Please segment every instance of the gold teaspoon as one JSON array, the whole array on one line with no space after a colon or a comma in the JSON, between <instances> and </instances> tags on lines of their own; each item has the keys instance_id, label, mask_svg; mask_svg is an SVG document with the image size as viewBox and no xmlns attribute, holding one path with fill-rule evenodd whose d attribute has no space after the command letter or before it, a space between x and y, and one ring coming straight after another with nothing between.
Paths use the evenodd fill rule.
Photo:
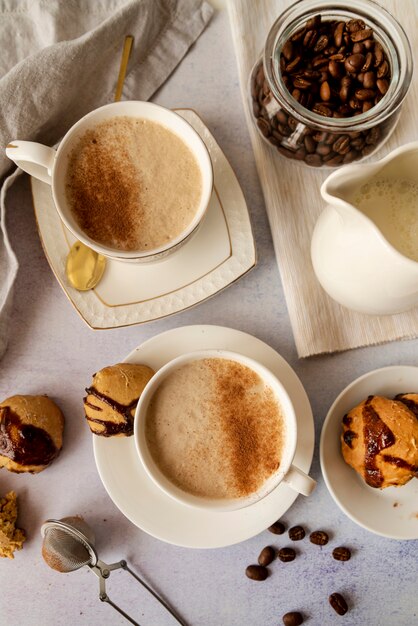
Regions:
<instances>
[{"instance_id":1,"label":"gold teaspoon","mask_svg":"<svg viewBox=\"0 0 418 626\"><path fill-rule=\"evenodd\" d=\"M75 241L68 254L65 268L67 279L74 288L80 291L86 291L92 289L98 284L102 277L106 266L106 258L79 241ZM129 35L125 37L124 45L114 101L118 102L121 98L124 81L132 45L134 37Z\"/></svg>"}]
</instances>

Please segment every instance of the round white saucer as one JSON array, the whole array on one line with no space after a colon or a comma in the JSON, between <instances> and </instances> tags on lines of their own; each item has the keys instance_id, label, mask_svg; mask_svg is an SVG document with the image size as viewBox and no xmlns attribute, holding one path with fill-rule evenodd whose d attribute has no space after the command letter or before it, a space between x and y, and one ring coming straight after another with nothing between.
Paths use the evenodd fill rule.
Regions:
<instances>
[{"instance_id":1,"label":"round white saucer","mask_svg":"<svg viewBox=\"0 0 418 626\"><path fill-rule=\"evenodd\" d=\"M390 398L399 393L415 392L418 388L418 367L410 366L392 366L369 372L354 381L340 393L329 410L322 429L320 445L320 458L322 473L326 484L334 500L346 515L359 525L376 534L391 538L405 540L418 538L418 479L413 479L403 487L389 487L382 490L371 488L362 479L342 458L340 439L342 418L348 411L370 395L382 395Z\"/></svg>"},{"instance_id":2,"label":"round white saucer","mask_svg":"<svg viewBox=\"0 0 418 626\"><path fill-rule=\"evenodd\" d=\"M136 453L133 437L125 438L106 438L93 436L94 454L99 475L110 497L123 514L137 526L154 537L179 546L198 548L209 548L222 547L243 541L263 531L286 512L295 500L298 494L285 484L281 484L266 497L250 507L230 512L211 512L181 504L160 490L147 475ZM298 426L298 442L294 462L305 472L309 472L314 448L314 428L312 412L308 398L300 381L290 366L276 351L260 340L243 332L224 327L205 325L198 325L176 328L155 336L135 349L124 361L135 363L144 363L157 370L170 360L189 351L205 349L220 349L239 352L258 361L272 371L284 385L294 405Z\"/></svg>"}]
</instances>

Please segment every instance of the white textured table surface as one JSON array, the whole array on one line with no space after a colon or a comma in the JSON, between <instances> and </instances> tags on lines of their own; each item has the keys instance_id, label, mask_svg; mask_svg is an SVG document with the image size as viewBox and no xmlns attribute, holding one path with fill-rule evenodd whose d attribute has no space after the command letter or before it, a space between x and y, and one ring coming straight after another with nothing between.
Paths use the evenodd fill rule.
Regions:
<instances>
[{"instance_id":1,"label":"white textured table surface","mask_svg":"<svg viewBox=\"0 0 418 626\"><path fill-rule=\"evenodd\" d=\"M302 609L312 626L334 626L337 622L350 626L405 626L418 623L417 559L418 542L398 542L379 538L357 527L338 510L321 479L318 458L318 442L321 425L328 409L338 392L356 377L374 368L395 364L418 365L418 341L395 343L302 361L297 358L242 109L227 14L220 11L155 100L166 106L191 107L199 112L230 159L244 190L251 212L259 256L257 268L221 294L191 310L159 322L118 330L93 332L79 319L55 280L43 255L29 201L29 182L23 179L11 194L8 218L11 239L20 261L10 346L0 365L0 398L17 393L47 393L58 401L66 415L65 447L59 459L39 476L21 476L0 472L0 493L13 488L18 492L21 510L20 523L28 532L28 541L13 561L0 561L0 625L8 626L123 625L126 621L98 600L97 579L87 570L61 575L47 568L40 556L40 524L47 518L81 513L96 530L99 553L108 562L124 557L173 604L188 624L195 626L279 626L283 612ZM312 472L319 485L311 499L299 498L284 518L289 525L300 523L310 530L326 528L334 535L330 547L343 544L353 547L353 558L343 565L332 560L328 553L304 541L298 558L291 564L275 563L268 581L256 584L244 576L245 567L255 561L261 548L268 544L284 546L287 539L266 532L234 547L210 551L183 549L167 545L144 534L123 517L110 500L100 482L93 459L91 438L82 415L83 388L90 382L91 374L105 365L117 362L144 340L169 328L196 323L220 324L244 330L271 344L294 367L309 394L315 417L317 440ZM123 573L115 573L110 580L109 594L143 625L169 626L174 623ZM328 606L327 596L337 588L346 594L354 608L341 619Z\"/></svg>"}]
</instances>

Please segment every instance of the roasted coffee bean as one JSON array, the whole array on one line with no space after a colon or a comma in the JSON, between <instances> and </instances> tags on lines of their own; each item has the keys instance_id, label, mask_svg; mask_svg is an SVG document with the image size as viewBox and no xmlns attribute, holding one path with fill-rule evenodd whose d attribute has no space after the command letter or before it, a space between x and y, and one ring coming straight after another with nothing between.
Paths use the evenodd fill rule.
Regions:
<instances>
[{"instance_id":1,"label":"roasted coffee bean","mask_svg":"<svg viewBox=\"0 0 418 626\"><path fill-rule=\"evenodd\" d=\"M310 539L311 543L322 546L327 544L329 540L328 534L324 531L315 531L310 534Z\"/></svg>"},{"instance_id":2,"label":"roasted coffee bean","mask_svg":"<svg viewBox=\"0 0 418 626\"><path fill-rule=\"evenodd\" d=\"M374 46L374 59L375 57L374 66L376 68L380 66L384 59L384 52L382 47L380 43L376 42Z\"/></svg>"},{"instance_id":3,"label":"roasted coffee bean","mask_svg":"<svg viewBox=\"0 0 418 626\"><path fill-rule=\"evenodd\" d=\"M282 124L286 125L287 123L288 117L286 113L281 109L277 112L276 117L277 119L280 124Z\"/></svg>"},{"instance_id":4,"label":"roasted coffee bean","mask_svg":"<svg viewBox=\"0 0 418 626\"><path fill-rule=\"evenodd\" d=\"M331 151L331 147L329 145L325 144L319 144L316 150L317 154L324 156L328 155Z\"/></svg>"},{"instance_id":5,"label":"roasted coffee bean","mask_svg":"<svg viewBox=\"0 0 418 626\"><path fill-rule=\"evenodd\" d=\"M260 113L260 105L256 102L252 102L253 110L254 117L258 117Z\"/></svg>"},{"instance_id":6,"label":"roasted coffee bean","mask_svg":"<svg viewBox=\"0 0 418 626\"><path fill-rule=\"evenodd\" d=\"M321 24L321 16L318 14L308 20L306 24L306 28L307 30L314 29L318 29Z\"/></svg>"},{"instance_id":7,"label":"roasted coffee bean","mask_svg":"<svg viewBox=\"0 0 418 626\"><path fill-rule=\"evenodd\" d=\"M314 52L320 52L324 50L328 45L329 41L329 39L327 35L321 35L318 39L314 47Z\"/></svg>"},{"instance_id":8,"label":"roasted coffee bean","mask_svg":"<svg viewBox=\"0 0 418 626\"><path fill-rule=\"evenodd\" d=\"M290 562L294 560L296 556L295 550L291 548L283 548L278 551L278 558L283 562Z\"/></svg>"},{"instance_id":9,"label":"roasted coffee bean","mask_svg":"<svg viewBox=\"0 0 418 626\"><path fill-rule=\"evenodd\" d=\"M318 38L318 32L315 30L308 30L305 35L303 41L303 46L306 48L313 48L315 45Z\"/></svg>"},{"instance_id":10,"label":"roasted coffee bean","mask_svg":"<svg viewBox=\"0 0 418 626\"><path fill-rule=\"evenodd\" d=\"M377 78L383 78L388 74L389 70L389 65L387 61L385 59L378 68L377 71L377 75L376 73Z\"/></svg>"},{"instance_id":11,"label":"roasted coffee bean","mask_svg":"<svg viewBox=\"0 0 418 626\"><path fill-rule=\"evenodd\" d=\"M371 89L375 86L376 82L376 77L373 71L367 71L364 73L363 86L363 87L367 89Z\"/></svg>"},{"instance_id":12,"label":"roasted coffee bean","mask_svg":"<svg viewBox=\"0 0 418 626\"><path fill-rule=\"evenodd\" d=\"M362 151L362 155L364 156L367 156L371 154L375 151L376 147L375 145L371 144L367 144L363 147Z\"/></svg>"},{"instance_id":13,"label":"roasted coffee bean","mask_svg":"<svg viewBox=\"0 0 418 626\"><path fill-rule=\"evenodd\" d=\"M352 78L348 76L344 76L346 77L343 77L340 84L341 84L339 95L340 99L344 102L347 102L350 92L350 88L352 84Z\"/></svg>"},{"instance_id":14,"label":"roasted coffee bean","mask_svg":"<svg viewBox=\"0 0 418 626\"><path fill-rule=\"evenodd\" d=\"M387 90L388 92L389 85L388 80L384 78L380 78L376 80L376 85L382 95L386 94Z\"/></svg>"},{"instance_id":15,"label":"roasted coffee bean","mask_svg":"<svg viewBox=\"0 0 418 626\"><path fill-rule=\"evenodd\" d=\"M305 536L305 531L303 527L299 525L293 527L289 529L288 533L289 537L292 541L297 541L302 540Z\"/></svg>"},{"instance_id":16,"label":"roasted coffee bean","mask_svg":"<svg viewBox=\"0 0 418 626\"><path fill-rule=\"evenodd\" d=\"M340 61L344 60L345 56L343 53L339 52L329 56L330 61Z\"/></svg>"},{"instance_id":17,"label":"roasted coffee bean","mask_svg":"<svg viewBox=\"0 0 418 626\"><path fill-rule=\"evenodd\" d=\"M286 41L282 49L282 53L285 59L285 60L289 61L292 59L293 55L293 46L292 42L289 40L287 41Z\"/></svg>"},{"instance_id":18,"label":"roasted coffee bean","mask_svg":"<svg viewBox=\"0 0 418 626\"><path fill-rule=\"evenodd\" d=\"M319 167L322 165L322 161L320 156L318 155L320 154L307 154L305 158L305 163L314 167Z\"/></svg>"},{"instance_id":19,"label":"roasted coffee bean","mask_svg":"<svg viewBox=\"0 0 418 626\"><path fill-rule=\"evenodd\" d=\"M365 61L365 58L363 54L357 53L358 54L353 54L347 57L344 65L347 72L354 74L362 67Z\"/></svg>"},{"instance_id":20,"label":"roasted coffee bean","mask_svg":"<svg viewBox=\"0 0 418 626\"><path fill-rule=\"evenodd\" d=\"M259 581L264 581L268 576L268 571L265 566L259 565L249 565L245 570L246 576L252 580Z\"/></svg>"},{"instance_id":21,"label":"roasted coffee bean","mask_svg":"<svg viewBox=\"0 0 418 626\"><path fill-rule=\"evenodd\" d=\"M356 31L351 34L351 40L354 42L361 42L365 40L370 38L373 34L373 33L372 29L364 28L366 29L358 30Z\"/></svg>"},{"instance_id":22,"label":"roasted coffee bean","mask_svg":"<svg viewBox=\"0 0 418 626\"><path fill-rule=\"evenodd\" d=\"M267 566L276 558L276 553L274 549L270 546L266 546L260 553L258 560L259 565L266 567Z\"/></svg>"},{"instance_id":23,"label":"roasted coffee bean","mask_svg":"<svg viewBox=\"0 0 418 626\"><path fill-rule=\"evenodd\" d=\"M291 61L289 63L286 67L286 71L290 73L296 69L296 68L300 63L302 59L301 55L298 55Z\"/></svg>"},{"instance_id":24,"label":"roasted coffee bean","mask_svg":"<svg viewBox=\"0 0 418 626\"><path fill-rule=\"evenodd\" d=\"M321 68L326 65L328 65L328 58L325 56L317 56L319 57L315 57L312 61L312 67L316 69Z\"/></svg>"},{"instance_id":25,"label":"roasted coffee bean","mask_svg":"<svg viewBox=\"0 0 418 626\"><path fill-rule=\"evenodd\" d=\"M333 167L341 164L343 160L343 155L337 154L339 155L336 155L326 161L325 160L326 156L324 159L324 160L328 166Z\"/></svg>"},{"instance_id":26,"label":"roasted coffee bean","mask_svg":"<svg viewBox=\"0 0 418 626\"><path fill-rule=\"evenodd\" d=\"M313 139L318 143L324 142L326 139L328 134L325 132L317 132L312 135Z\"/></svg>"},{"instance_id":27,"label":"roasted coffee bean","mask_svg":"<svg viewBox=\"0 0 418 626\"><path fill-rule=\"evenodd\" d=\"M351 146L356 150L361 151L363 148L365 144L365 139L362 137L351 141Z\"/></svg>"},{"instance_id":28,"label":"roasted coffee bean","mask_svg":"<svg viewBox=\"0 0 418 626\"><path fill-rule=\"evenodd\" d=\"M362 67L362 71L364 72L368 72L368 71L373 65L374 58L373 53L369 51L369 52L366 54L364 63Z\"/></svg>"},{"instance_id":29,"label":"roasted coffee bean","mask_svg":"<svg viewBox=\"0 0 418 626\"><path fill-rule=\"evenodd\" d=\"M300 626L303 622L303 616L298 612L293 611L287 613L283 615L282 619L284 626Z\"/></svg>"},{"instance_id":30,"label":"roasted coffee bean","mask_svg":"<svg viewBox=\"0 0 418 626\"><path fill-rule=\"evenodd\" d=\"M337 79L342 76L342 70L341 63L338 63L340 62L334 60L330 60L328 66L328 71L332 78Z\"/></svg>"},{"instance_id":31,"label":"roasted coffee bean","mask_svg":"<svg viewBox=\"0 0 418 626\"><path fill-rule=\"evenodd\" d=\"M295 88L302 89L307 89L311 87L312 87L312 82L302 77L298 76L293 80L293 84Z\"/></svg>"},{"instance_id":32,"label":"roasted coffee bean","mask_svg":"<svg viewBox=\"0 0 418 626\"><path fill-rule=\"evenodd\" d=\"M284 140L284 136L278 131L277 130L273 130L272 132L272 136L280 143Z\"/></svg>"},{"instance_id":33,"label":"roasted coffee bean","mask_svg":"<svg viewBox=\"0 0 418 626\"><path fill-rule=\"evenodd\" d=\"M343 164L348 164L358 159L360 156L359 152L358 152L355 150L351 150L344 156L343 160Z\"/></svg>"},{"instance_id":34,"label":"roasted coffee bean","mask_svg":"<svg viewBox=\"0 0 418 626\"><path fill-rule=\"evenodd\" d=\"M323 101L329 101L331 97L331 90L328 82L324 81L321 85L320 90L320 96Z\"/></svg>"},{"instance_id":35,"label":"roasted coffee bean","mask_svg":"<svg viewBox=\"0 0 418 626\"><path fill-rule=\"evenodd\" d=\"M261 117L260 116L257 120L257 125L261 132L265 137L268 137L271 133L271 126L268 121Z\"/></svg>"},{"instance_id":36,"label":"roasted coffee bean","mask_svg":"<svg viewBox=\"0 0 418 626\"><path fill-rule=\"evenodd\" d=\"M359 53L364 54L365 50L365 46L363 42L355 42L352 49L353 54Z\"/></svg>"},{"instance_id":37,"label":"roasted coffee bean","mask_svg":"<svg viewBox=\"0 0 418 626\"><path fill-rule=\"evenodd\" d=\"M283 147L284 146L280 146L276 149L278 149L279 153L286 157L294 160L295 158L295 152L293 152L293 151Z\"/></svg>"},{"instance_id":38,"label":"roasted coffee bean","mask_svg":"<svg viewBox=\"0 0 418 626\"><path fill-rule=\"evenodd\" d=\"M363 72L359 72L361 73L358 73L356 77L358 82L362 83L363 85L364 79L365 74Z\"/></svg>"},{"instance_id":39,"label":"roasted coffee bean","mask_svg":"<svg viewBox=\"0 0 418 626\"><path fill-rule=\"evenodd\" d=\"M345 615L347 613L348 609L347 603L342 595L338 593L334 593L329 596L329 602L332 608L341 616Z\"/></svg>"},{"instance_id":40,"label":"roasted coffee bean","mask_svg":"<svg viewBox=\"0 0 418 626\"><path fill-rule=\"evenodd\" d=\"M298 121L294 118L290 116L289 115L288 122L288 126L292 132L293 131L296 129L296 128L298 124Z\"/></svg>"},{"instance_id":41,"label":"roasted coffee bean","mask_svg":"<svg viewBox=\"0 0 418 626\"><path fill-rule=\"evenodd\" d=\"M304 143L307 153L314 153L316 150L316 143L312 136L307 134L304 138Z\"/></svg>"},{"instance_id":42,"label":"roasted coffee bean","mask_svg":"<svg viewBox=\"0 0 418 626\"><path fill-rule=\"evenodd\" d=\"M367 51L373 50L375 43L374 39L368 39L362 42L364 46Z\"/></svg>"},{"instance_id":43,"label":"roasted coffee bean","mask_svg":"<svg viewBox=\"0 0 418 626\"><path fill-rule=\"evenodd\" d=\"M323 103L315 103L312 109L313 112L323 116L326 117L330 117L332 114L332 110L329 105L327 105Z\"/></svg>"},{"instance_id":44,"label":"roasted coffee bean","mask_svg":"<svg viewBox=\"0 0 418 626\"><path fill-rule=\"evenodd\" d=\"M274 135L270 135L267 139L273 145L277 147L281 145L281 141L277 139Z\"/></svg>"},{"instance_id":45,"label":"roasted coffee bean","mask_svg":"<svg viewBox=\"0 0 418 626\"><path fill-rule=\"evenodd\" d=\"M284 533L286 529L285 525L281 522L279 521L275 521L269 528L268 526L268 530L274 534L279 535L283 534Z\"/></svg>"},{"instance_id":46,"label":"roasted coffee bean","mask_svg":"<svg viewBox=\"0 0 418 626\"><path fill-rule=\"evenodd\" d=\"M300 90L298 89L294 89L291 94L294 99L298 102L300 102L302 94Z\"/></svg>"},{"instance_id":47,"label":"roasted coffee bean","mask_svg":"<svg viewBox=\"0 0 418 626\"><path fill-rule=\"evenodd\" d=\"M332 555L335 560L344 561L348 561L351 557L351 553L349 549L345 547L336 547L333 551Z\"/></svg>"},{"instance_id":48,"label":"roasted coffee bean","mask_svg":"<svg viewBox=\"0 0 418 626\"><path fill-rule=\"evenodd\" d=\"M353 33L364 29L366 25L364 21L360 19L353 19L349 21L348 21L346 25L346 27L349 33Z\"/></svg>"},{"instance_id":49,"label":"roasted coffee bean","mask_svg":"<svg viewBox=\"0 0 418 626\"><path fill-rule=\"evenodd\" d=\"M345 27L345 23L343 22L339 22L336 27L334 31L334 40L335 44L338 48L342 45L343 39L343 35Z\"/></svg>"},{"instance_id":50,"label":"roasted coffee bean","mask_svg":"<svg viewBox=\"0 0 418 626\"><path fill-rule=\"evenodd\" d=\"M304 160L307 153L306 149L302 145L295 153L295 159L298 160Z\"/></svg>"},{"instance_id":51,"label":"roasted coffee bean","mask_svg":"<svg viewBox=\"0 0 418 626\"><path fill-rule=\"evenodd\" d=\"M355 98L360 101L362 102L366 100L371 100L375 98L376 93L373 89L369 89L363 88L364 89L359 89L355 91Z\"/></svg>"},{"instance_id":52,"label":"roasted coffee bean","mask_svg":"<svg viewBox=\"0 0 418 626\"><path fill-rule=\"evenodd\" d=\"M290 136L292 133L291 129L287 126L280 124L278 126L278 132L282 134L284 136Z\"/></svg>"},{"instance_id":53,"label":"roasted coffee bean","mask_svg":"<svg viewBox=\"0 0 418 626\"><path fill-rule=\"evenodd\" d=\"M355 98L351 98L349 101L349 104L352 110L353 109L355 111L360 110L362 109L362 105L360 101Z\"/></svg>"},{"instance_id":54,"label":"roasted coffee bean","mask_svg":"<svg viewBox=\"0 0 418 626\"><path fill-rule=\"evenodd\" d=\"M365 101L364 103L363 101L362 113L364 113L370 110L374 106L374 102L369 101Z\"/></svg>"}]
</instances>

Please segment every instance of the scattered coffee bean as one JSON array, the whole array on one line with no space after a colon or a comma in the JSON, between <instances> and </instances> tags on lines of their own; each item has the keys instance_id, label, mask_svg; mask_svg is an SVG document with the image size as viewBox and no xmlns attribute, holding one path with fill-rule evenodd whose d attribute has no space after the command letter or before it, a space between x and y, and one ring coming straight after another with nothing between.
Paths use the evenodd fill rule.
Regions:
<instances>
[{"instance_id":1,"label":"scattered coffee bean","mask_svg":"<svg viewBox=\"0 0 418 626\"><path fill-rule=\"evenodd\" d=\"M303 622L303 618L301 614L299 612L293 611L294 612L289 612L285 614L282 618L284 626L300 626Z\"/></svg>"},{"instance_id":2,"label":"scattered coffee bean","mask_svg":"<svg viewBox=\"0 0 418 626\"><path fill-rule=\"evenodd\" d=\"M328 534L324 531L315 531L310 534L310 539L311 543L322 546L327 544L329 540L329 538Z\"/></svg>"},{"instance_id":3,"label":"scattered coffee bean","mask_svg":"<svg viewBox=\"0 0 418 626\"><path fill-rule=\"evenodd\" d=\"M337 593L334 593L329 596L329 602L332 607L336 612L337 614L341 615L341 616L346 614L348 610L348 607L346 602L344 598L341 594Z\"/></svg>"},{"instance_id":4,"label":"scattered coffee bean","mask_svg":"<svg viewBox=\"0 0 418 626\"><path fill-rule=\"evenodd\" d=\"M285 526L282 522L278 521L276 521L267 529L274 534L279 535L283 534L286 530Z\"/></svg>"},{"instance_id":5,"label":"scattered coffee bean","mask_svg":"<svg viewBox=\"0 0 418 626\"><path fill-rule=\"evenodd\" d=\"M351 557L351 553L349 549L345 547L337 547L333 550L332 554L334 559L341 561L348 561Z\"/></svg>"},{"instance_id":6,"label":"scattered coffee bean","mask_svg":"<svg viewBox=\"0 0 418 626\"><path fill-rule=\"evenodd\" d=\"M266 567L267 566L276 558L276 553L274 549L270 546L266 546L260 553L258 560L259 565Z\"/></svg>"},{"instance_id":7,"label":"scattered coffee bean","mask_svg":"<svg viewBox=\"0 0 418 626\"><path fill-rule=\"evenodd\" d=\"M278 553L278 558L283 562L290 562L294 560L296 556L296 553L294 549L290 548L281 548Z\"/></svg>"},{"instance_id":8,"label":"scattered coffee bean","mask_svg":"<svg viewBox=\"0 0 418 626\"><path fill-rule=\"evenodd\" d=\"M291 528L288 530L289 538L293 541L297 541L302 540L305 536L305 531L303 527L301 526L295 526Z\"/></svg>"},{"instance_id":9,"label":"scattered coffee bean","mask_svg":"<svg viewBox=\"0 0 418 626\"><path fill-rule=\"evenodd\" d=\"M268 576L268 571L265 566L259 565L249 565L246 569L246 576L252 580L259 581L264 581Z\"/></svg>"},{"instance_id":10,"label":"scattered coffee bean","mask_svg":"<svg viewBox=\"0 0 418 626\"><path fill-rule=\"evenodd\" d=\"M280 560L284 563L290 563L290 561L294 561L296 557L296 552L292 549L294 548L281 548L277 554Z\"/></svg>"}]
</instances>

